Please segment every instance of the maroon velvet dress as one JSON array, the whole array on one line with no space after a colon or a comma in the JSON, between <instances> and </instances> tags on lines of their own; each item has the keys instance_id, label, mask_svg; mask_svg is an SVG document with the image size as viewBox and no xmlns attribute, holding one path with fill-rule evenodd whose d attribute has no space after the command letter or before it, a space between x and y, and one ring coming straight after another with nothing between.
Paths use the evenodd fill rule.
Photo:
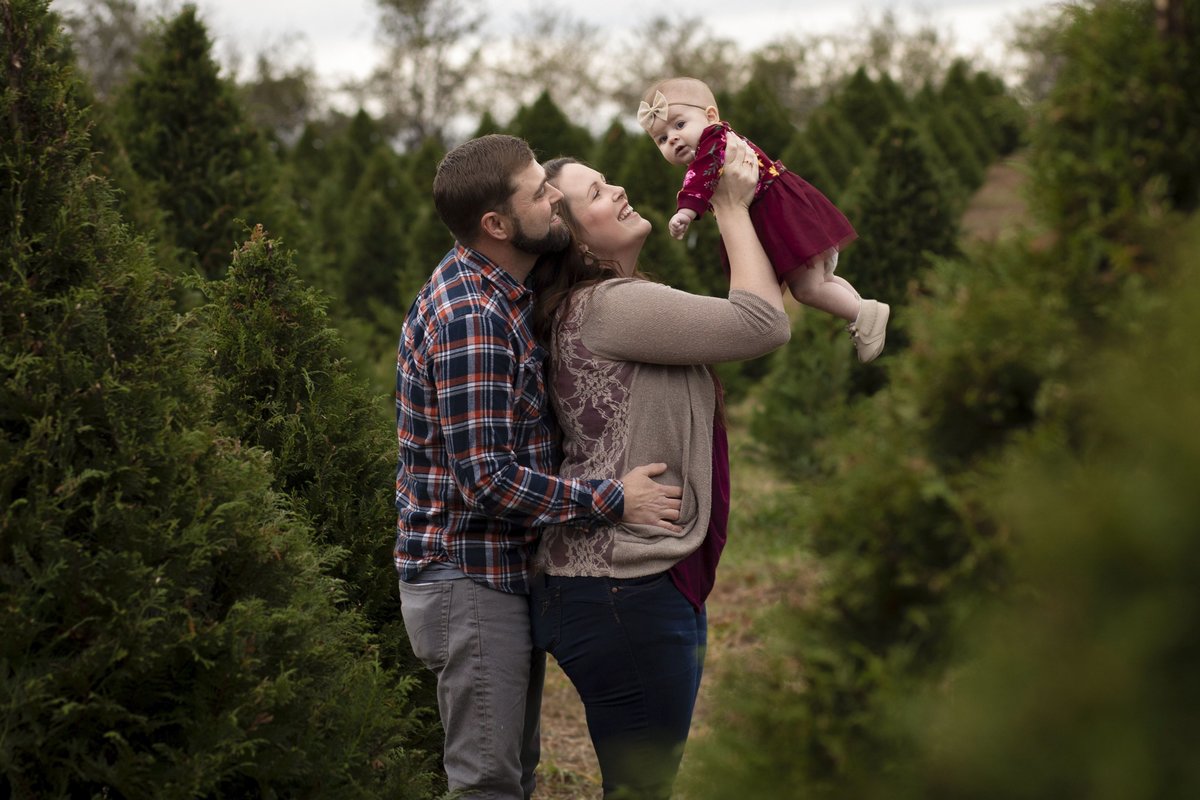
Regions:
<instances>
[{"instance_id":1,"label":"maroon velvet dress","mask_svg":"<svg viewBox=\"0 0 1200 800\"><path fill-rule=\"evenodd\" d=\"M840 249L855 239L857 234L847 218L823 193L770 157L755 144L746 140L758 157L760 174L750 211L751 221L781 283L788 273L802 266L811 266L815 257L833 248ZM726 137L733 132L728 123L723 121L709 126L703 131L696 150L697 155L689 167L677 199L678 208L690 208L699 217L710 208L710 201L723 169ZM727 252L721 241L721 257L727 273L729 269Z\"/></svg>"}]
</instances>

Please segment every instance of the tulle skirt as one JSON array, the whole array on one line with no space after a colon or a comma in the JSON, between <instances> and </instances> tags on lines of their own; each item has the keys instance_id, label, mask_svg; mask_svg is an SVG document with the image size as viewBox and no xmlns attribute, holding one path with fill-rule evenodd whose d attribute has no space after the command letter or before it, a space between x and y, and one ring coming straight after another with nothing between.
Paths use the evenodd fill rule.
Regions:
<instances>
[{"instance_id":1,"label":"tulle skirt","mask_svg":"<svg viewBox=\"0 0 1200 800\"><path fill-rule=\"evenodd\" d=\"M824 194L794 173L785 170L764 193L750 205L750 216L761 243L781 282L787 274L801 267L811 266L816 257L831 249L839 250L857 238L856 232L846 217ZM722 240L720 250L723 266L729 271L728 255Z\"/></svg>"}]
</instances>

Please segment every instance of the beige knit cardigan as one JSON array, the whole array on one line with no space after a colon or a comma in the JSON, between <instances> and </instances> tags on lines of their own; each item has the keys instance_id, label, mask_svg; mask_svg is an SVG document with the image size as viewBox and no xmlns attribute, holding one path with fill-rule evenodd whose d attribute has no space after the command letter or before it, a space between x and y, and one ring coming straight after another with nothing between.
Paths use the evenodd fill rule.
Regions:
<instances>
[{"instance_id":1,"label":"beige knit cardigan","mask_svg":"<svg viewBox=\"0 0 1200 800\"><path fill-rule=\"evenodd\" d=\"M712 434L716 389L704 365L761 356L789 341L790 326L787 314L751 292L733 290L727 299L694 295L640 279L615 279L577 292L554 338L549 356L551 397L563 434L564 460L559 474L575 478L616 478L642 463L665 462L669 469L655 480L683 487L679 534L656 526L623 524L587 530L557 525L544 530L537 563L550 574L568 576L640 577L664 571L696 549L706 535L711 507Z\"/></svg>"}]
</instances>

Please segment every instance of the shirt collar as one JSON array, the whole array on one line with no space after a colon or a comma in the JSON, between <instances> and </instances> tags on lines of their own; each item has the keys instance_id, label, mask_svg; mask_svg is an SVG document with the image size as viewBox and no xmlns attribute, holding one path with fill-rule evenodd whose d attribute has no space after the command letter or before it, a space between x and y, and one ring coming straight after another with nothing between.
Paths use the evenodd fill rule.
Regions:
<instances>
[{"instance_id":1,"label":"shirt collar","mask_svg":"<svg viewBox=\"0 0 1200 800\"><path fill-rule=\"evenodd\" d=\"M532 291L504 269L500 267L480 252L456 242L456 255L460 262L467 264L479 270L482 276L502 291L511 302L515 302Z\"/></svg>"}]
</instances>

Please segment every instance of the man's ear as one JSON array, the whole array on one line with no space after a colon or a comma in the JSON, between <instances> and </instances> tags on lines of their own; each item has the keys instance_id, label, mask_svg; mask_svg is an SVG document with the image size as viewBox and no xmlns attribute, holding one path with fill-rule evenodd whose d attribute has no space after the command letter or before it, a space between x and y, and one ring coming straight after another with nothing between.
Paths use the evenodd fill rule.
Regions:
<instances>
[{"instance_id":1,"label":"man's ear","mask_svg":"<svg viewBox=\"0 0 1200 800\"><path fill-rule=\"evenodd\" d=\"M480 229L483 235L500 241L507 240L510 234L509 227L509 220L503 215L494 211L489 211L480 219Z\"/></svg>"},{"instance_id":2,"label":"man's ear","mask_svg":"<svg viewBox=\"0 0 1200 800\"><path fill-rule=\"evenodd\" d=\"M708 123L713 123L719 121L720 118L719 111L715 105L710 105L704 109Z\"/></svg>"}]
</instances>

